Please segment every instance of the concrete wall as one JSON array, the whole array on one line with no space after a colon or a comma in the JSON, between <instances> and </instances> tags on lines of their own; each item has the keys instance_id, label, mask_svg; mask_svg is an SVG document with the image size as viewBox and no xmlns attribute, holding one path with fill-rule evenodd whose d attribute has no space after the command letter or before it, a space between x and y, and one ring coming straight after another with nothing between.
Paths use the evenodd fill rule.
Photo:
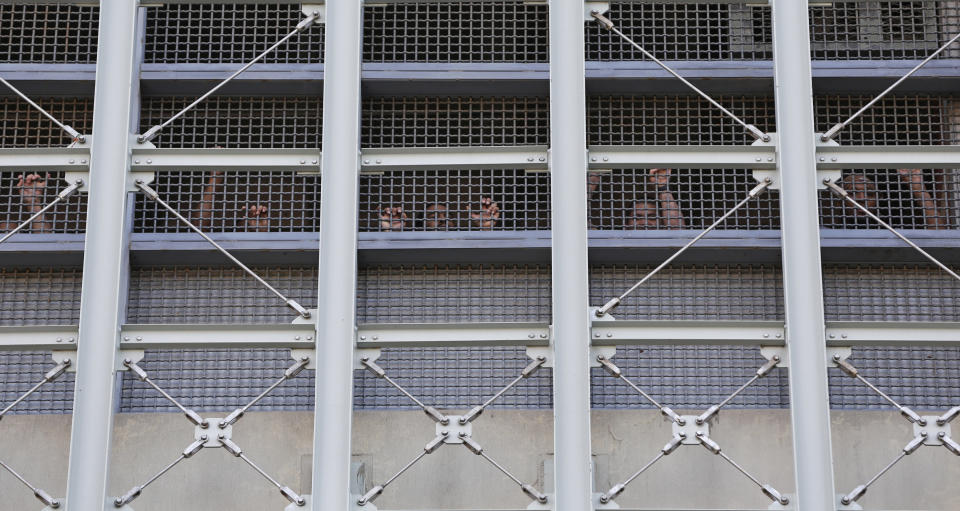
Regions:
<instances>
[{"instance_id":1,"label":"concrete wall","mask_svg":"<svg viewBox=\"0 0 960 511\"><path fill-rule=\"evenodd\" d=\"M409 470L375 502L380 509L522 509L528 501L515 485L483 460L459 445L447 445ZM219 449L206 450L183 462L144 491L132 507L139 511L230 510L282 510L286 504L275 488L240 460ZM767 508L768 501L753 484L717 456L698 446L686 446L662 460L628 487L617 501L625 508ZM792 492L793 480L788 410L736 410L722 412L719 423L710 432L727 454L759 478L785 492ZM898 464L860 500L866 509L919 509L946 511L960 510L960 459L941 447L924 447ZM111 494L122 494L174 460L193 437L193 427L179 414L121 414L115 423ZM833 438L838 490L845 492L862 483L887 464L912 437L912 426L892 411L845 411L833 413ZM250 413L235 426L234 439L257 464L283 483L304 494L309 492L312 415L308 413ZM605 489L628 476L654 456L670 435L670 426L655 412L647 410L602 410L593 412L593 439L598 485ZM542 488L553 448L551 415L549 411L492 410L476 420L473 435L489 455L524 480ZM0 458L55 495L64 495L70 416L6 416L0 424ZM357 461L363 462L367 487L383 481L419 453L434 434L434 424L420 412L356 412L354 418L353 451ZM4 510L39 510L42 506L10 475L0 470L0 508Z\"/></svg>"}]
</instances>

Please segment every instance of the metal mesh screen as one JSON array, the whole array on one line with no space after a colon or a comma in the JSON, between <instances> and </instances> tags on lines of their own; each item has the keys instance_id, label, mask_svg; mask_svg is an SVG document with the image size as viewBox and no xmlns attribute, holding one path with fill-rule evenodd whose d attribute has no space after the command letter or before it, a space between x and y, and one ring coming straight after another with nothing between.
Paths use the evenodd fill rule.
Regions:
<instances>
[{"instance_id":1,"label":"metal mesh screen","mask_svg":"<svg viewBox=\"0 0 960 511\"><path fill-rule=\"evenodd\" d=\"M858 347L853 349L850 362L855 365L863 376L903 405L914 407L921 411L928 409L936 410L938 414L948 407L956 406L960 399L960 347L932 348L900 347L885 346L881 348L869 347ZM830 405L835 408L876 408L891 409L890 405L860 382L845 375L837 369L830 369Z\"/></svg>"},{"instance_id":2,"label":"metal mesh screen","mask_svg":"<svg viewBox=\"0 0 960 511\"><path fill-rule=\"evenodd\" d=\"M754 139L744 129L702 98L690 95L668 96L645 95L641 96L587 96L587 136L589 145L741 145L753 143ZM772 96L716 96L717 100L731 111L764 131L775 131L775 117L774 102Z\"/></svg>"},{"instance_id":3,"label":"metal mesh screen","mask_svg":"<svg viewBox=\"0 0 960 511\"><path fill-rule=\"evenodd\" d=\"M5 407L38 383L55 364L49 352L0 351L0 409ZM8 414L23 414L70 413L72 409L75 374L68 372L44 386L11 410Z\"/></svg>"},{"instance_id":4,"label":"metal mesh screen","mask_svg":"<svg viewBox=\"0 0 960 511\"><path fill-rule=\"evenodd\" d=\"M850 60L872 59L881 60L923 59L960 31L960 6L954 1L880 1L873 0L852 2L835 2L830 5L810 6L810 30L813 59ZM939 58L957 58L955 51L940 54Z\"/></svg>"},{"instance_id":5,"label":"metal mesh screen","mask_svg":"<svg viewBox=\"0 0 960 511\"><path fill-rule=\"evenodd\" d=\"M620 2L611 4L606 16L615 23L620 30L661 60L768 60L772 58L772 32L769 7L739 3L708 3L670 2L662 3L640 2ZM592 61L644 60L645 56L615 34L604 29L597 22L590 22L586 30L586 59Z\"/></svg>"},{"instance_id":6,"label":"metal mesh screen","mask_svg":"<svg viewBox=\"0 0 960 511\"><path fill-rule=\"evenodd\" d=\"M0 268L0 326L43 325L66 325L77 324L79 320L81 279L81 271L75 268Z\"/></svg>"},{"instance_id":7,"label":"metal mesh screen","mask_svg":"<svg viewBox=\"0 0 960 511\"><path fill-rule=\"evenodd\" d=\"M956 144L960 138L960 117L950 113L956 110L956 100L950 96L904 95L885 97L842 130L835 139L842 145L929 145ZM873 98L868 96L840 95L838 96L815 96L815 112L816 130L824 133L837 123L845 120Z\"/></svg>"},{"instance_id":8,"label":"metal mesh screen","mask_svg":"<svg viewBox=\"0 0 960 511\"><path fill-rule=\"evenodd\" d=\"M548 62L548 13L546 5L528 4L517 0L497 1L488 0L471 2L414 2L364 6L364 33L363 60L368 62Z\"/></svg>"},{"instance_id":9,"label":"metal mesh screen","mask_svg":"<svg viewBox=\"0 0 960 511\"><path fill-rule=\"evenodd\" d=\"M375 96L365 98L362 105L361 140L362 147L426 147L546 145L549 141L549 103L547 98L539 97L397 97Z\"/></svg>"},{"instance_id":10,"label":"metal mesh screen","mask_svg":"<svg viewBox=\"0 0 960 511\"><path fill-rule=\"evenodd\" d=\"M550 190L548 173L505 169L482 170L396 171L361 176L360 184L359 219L361 231L503 231L545 230L550 228Z\"/></svg>"},{"instance_id":11,"label":"metal mesh screen","mask_svg":"<svg viewBox=\"0 0 960 511\"><path fill-rule=\"evenodd\" d=\"M70 136L29 105L18 98L0 97L0 148L33 147L52 147L65 146L71 143ZM81 133L90 133L93 117L93 101L89 98L31 98L63 123L71 126Z\"/></svg>"},{"instance_id":12,"label":"metal mesh screen","mask_svg":"<svg viewBox=\"0 0 960 511\"><path fill-rule=\"evenodd\" d=\"M0 233L5 233L15 228L55 199L60 191L69 185L63 178L63 173L58 172L39 174L30 174L19 172L0 172ZM87 193L74 193L28 224L20 233L81 233L85 231Z\"/></svg>"},{"instance_id":13,"label":"metal mesh screen","mask_svg":"<svg viewBox=\"0 0 960 511\"><path fill-rule=\"evenodd\" d=\"M301 175L290 172L253 171L232 173L168 172L158 174L154 187L165 201L206 232L318 232L320 223L320 175ZM165 209L142 194L136 194L134 232L193 232Z\"/></svg>"},{"instance_id":14,"label":"metal mesh screen","mask_svg":"<svg viewBox=\"0 0 960 511\"><path fill-rule=\"evenodd\" d=\"M607 173L588 173L589 220L592 228L601 229L653 230L660 229L704 229L743 199L757 183L749 170L683 169L660 169L655 173L642 169L617 170ZM779 191L771 190L744 205L720 225L717 229L779 229Z\"/></svg>"},{"instance_id":15,"label":"metal mesh screen","mask_svg":"<svg viewBox=\"0 0 960 511\"><path fill-rule=\"evenodd\" d=\"M639 293L628 298L617 308L615 316L621 319L664 320L774 320L783 318L782 276L779 267L758 265L684 265L665 268L646 283ZM590 273L590 303L599 306L631 286L649 272L654 267L630 265L592 266Z\"/></svg>"},{"instance_id":16,"label":"metal mesh screen","mask_svg":"<svg viewBox=\"0 0 960 511\"><path fill-rule=\"evenodd\" d=\"M136 268L131 271L127 318L129 323L288 323L297 317L286 305L260 284L236 267L187 267L169 266ZM315 268L280 267L254 267L253 270L283 293L307 308L316 307L317 277Z\"/></svg>"},{"instance_id":17,"label":"metal mesh screen","mask_svg":"<svg viewBox=\"0 0 960 511\"><path fill-rule=\"evenodd\" d=\"M64 5L0 5L0 51L0 63L94 63L96 59L96 51L99 23L99 7Z\"/></svg>"},{"instance_id":18,"label":"metal mesh screen","mask_svg":"<svg viewBox=\"0 0 960 511\"><path fill-rule=\"evenodd\" d=\"M292 30L304 17L298 4L172 4L148 9L146 21L145 62L171 64L194 63L238 63L250 61ZM323 60L324 26L318 22L269 54L260 62L267 64L319 63Z\"/></svg>"},{"instance_id":19,"label":"metal mesh screen","mask_svg":"<svg viewBox=\"0 0 960 511\"><path fill-rule=\"evenodd\" d=\"M833 265L824 268L823 281L826 319L844 321L960 321L960 283L936 267L915 265L889 266L851 265Z\"/></svg>"},{"instance_id":20,"label":"metal mesh screen","mask_svg":"<svg viewBox=\"0 0 960 511\"><path fill-rule=\"evenodd\" d=\"M157 136L153 141L160 148L320 148L322 132L322 98L317 96L307 97L251 97L215 96L204 101ZM147 97L142 100L140 127L141 133L166 120L196 99L192 97Z\"/></svg>"},{"instance_id":21,"label":"metal mesh screen","mask_svg":"<svg viewBox=\"0 0 960 511\"><path fill-rule=\"evenodd\" d=\"M359 323L452 322L503 322L550 321L551 274L549 266L527 265L434 265L424 266L380 265L361 268L358 275L357 317Z\"/></svg>"}]
</instances>

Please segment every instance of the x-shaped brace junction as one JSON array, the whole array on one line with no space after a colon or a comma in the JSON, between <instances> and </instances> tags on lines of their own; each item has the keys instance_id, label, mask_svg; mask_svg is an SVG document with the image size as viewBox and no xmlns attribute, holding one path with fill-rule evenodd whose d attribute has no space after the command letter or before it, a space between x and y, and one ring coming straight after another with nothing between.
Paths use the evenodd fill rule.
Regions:
<instances>
[{"instance_id":1,"label":"x-shaped brace junction","mask_svg":"<svg viewBox=\"0 0 960 511\"><path fill-rule=\"evenodd\" d=\"M532 355L533 361L526 366L516 378L484 402L460 416L444 414L434 407L427 405L418 399L387 375L386 371L378 365L368 356L361 356L360 365L375 376L382 379L395 388L421 408L436 424L436 436L424 446L422 451L386 481L373 487L356 501L357 505L364 509L377 509L371 503L384 492L385 488L427 455L435 452L445 444L460 444L476 455L486 460L519 486L521 490L537 504L548 504L548 496L538 490L533 486L522 481L488 455L482 446L472 438L472 423L491 404L523 380L529 378L547 363L547 357L543 355Z\"/></svg>"},{"instance_id":2,"label":"x-shaped brace junction","mask_svg":"<svg viewBox=\"0 0 960 511\"><path fill-rule=\"evenodd\" d=\"M960 445L951 438L950 422L960 415L960 406L955 406L939 416L921 416L910 408L900 404L863 377L857 368L836 354L833 359L834 364L846 375L860 381L900 411L901 415L909 422L913 424L914 436L902 449L898 456L864 484L859 485L847 494L840 497L840 504L847 509L861 509L854 503L867 492L868 488L897 463L906 456L915 452L924 445L933 446L941 445L954 454L960 456Z\"/></svg>"},{"instance_id":3,"label":"x-shaped brace junction","mask_svg":"<svg viewBox=\"0 0 960 511\"><path fill-rule=\"evenodd\" d=\"M17 405L39 390L42 386L55 380L72 367L72 360L69 358L62 358L58 364L48 371L40 381L16 399L2 410L0 410L0 419ZM54 498L47 492L29 482L5 462L0 459L0 466L11 474L19 481L30 489L36 498L46 505L50 509L56 509L60 508L62 503L61 499Z\"/></svg>"},{"instance_id":4,"label":"x-shaped brace junction","mask_svg":"<svg viewBox=\"0 0 960 511\"><path fill-rule=\"evenodd\" d=\"M176 459L143 483L133 487L125 494L114 499L114 506L118 508L132 509L127 505L141 495L143 490L183 460L192 457L204 448L223 448L232 455L242 460L276 487L284 497L296 506L304 506L307 502L305 498L280 483L248 458L239 445L232 440L232 427L251 407L284 382L293 378L309 365L310 358L305 355L297 357L297 362L285 370L282 377L244 406L233 411L223 419L203 418L195 411L184 406L150 379L148 375L136 362L128 358L122 363L139 379L152 387L181 410L189 421L195 426L195 440L187 446Z\"/></svg>"},{"instance_id":5,"label":"x-shaped brace junction","mask_svg":"<svg viewBox=\"0 0 960 511\"><path fill-rule=\"evenodd\" d=\"M669 441L654 458L621 483L615 485L598 497L601 505L611 504L614 499L625 490L629 484L662 458L670 454L683 445L701 445L712 453L721 457L760 488L762 493L779 505L788 505L789 499L769 484L765 484L743 468L725 453L717 442L710 437L709 428L711 423L717 416L719 411L749 386L772 371L781 362L781 356L773 354L757 371L755 375L726 398L719 403L710 407L699 415L679 415L669 407L660 403L632 381L623 375L622 371L604 355L598 355L597 360L602 368L613 377L622 380L658 409L664 417L672 423L673 434Z\"/></svg>"}]
</instances>

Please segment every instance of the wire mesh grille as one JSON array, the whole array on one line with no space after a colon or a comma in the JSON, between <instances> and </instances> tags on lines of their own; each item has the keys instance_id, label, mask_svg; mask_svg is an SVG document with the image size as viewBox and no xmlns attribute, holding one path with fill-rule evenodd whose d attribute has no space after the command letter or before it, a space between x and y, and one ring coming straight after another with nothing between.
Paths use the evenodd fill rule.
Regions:
<instances>
[{"instance_id":1,"label":"wire mesh grille","mask_svg":"<svg viewBox=\"0 0 960 511\"><path fill-rule=\"evenodd\" d=\"M179 148L321 148L322 126L322 97L249 97L215 96L204 101L152 140L158 147ZM196 99L192 97L148 97L143 99L141 109L141 133L166 120Z\"/></svg>"},{"instance_id":2,"label":"wire mesh grille","mask_svg":"<svg viewBox=\"0 0 960 511\"><path fill-rule=\"evenodd\" d=\"M548 62L548 21L547 6L531 4L515 0L501 1L488 1L470 2L414 2L367 6L364 10L364 36L363 57L365 62L515 62L519 63Z\"/></svg>"},{"instance_id":3,"label":"wire mesh grille","mask_svg":"<svg viewBox=\"0 0 960 511\"><path fill-rule=\"evenodd\" d=\"M0 27L4 27L0 34L0 63L92 63L96 61L99 13L99 7L72 5L0 5Z\"/></svg>"},{"instance_id":4,"label":"wire mesh grille","mask_svg":"<svg viewBox=\"0 0 960 511\"><path fill-rule=\"evenodd\" d=\"M647 95L643 96L587 96L587 135L589 145L740 145L753 143L754 139L743 128L699 96L683 95L672 96ZM775 110L772 96L716 96L717 100L732 112L766 132L775 130Z\"/></svg>"},{"instance_id":5,"label":"wire mesh grille","mask_svg":"<svg viewBox=\"0 0 960 511\"><path fill-rule=\"evenodd\" d=\"M362 176L360 183L359 216L360 230L364 232L389 231L504 231L545 230L550 228L550 190L548 173L505 169L482 170L397 171Z\"/></svg>"},{"instance_id":6,"label":"wire mesh grille","mask_svg":"<svg viewBox=\"0 0 960 511\"><path fill-rule=\"evenodd\" d=\"M154 186L163 200L206 232L318 232L320 223L320 176L281 172L258 171L233 173L188 171L158 173ZM137 194L134 227L135 232L193 232L165 209L142 194Z\"/></svg>"},{"instance_id":7,"label":"wire mesh grille","mask_svg":"<svg viewBox=\"0 0 960 511\"><path fill-rule=\"evenodd\" d=\"M145 62L172 64L195 63L238 63L250 61L292 30L305 17L298 4L171 4L148 9L146 20ZM324 25L318 23L294 37L263 58L262 64L296 64L319 63L323 61Z\"/></svg>"},{"instance_id":8,"label":"wire mesh grille","mask_svg":"<svg viewBox=\"0 0 960 511\"><path fill-rule=\"evenodd\" d=\"M61 172L44 173L0 172L0 233L5 233L15 228L57 198L59 192L68 186ZM75 193L32 221L19 232L24 233L84 233L86 222L86 203L87 195L83 193Z\"/></svg>"},{"instance_id":9,"label":"wire mesh grille","mask_svg":"<svg viewBox=\"0 0 960 511\"><path fill-rule=\"evenodd\" d=\"M550 321L551 274L549 266L527 265L437 265L423 266L379 265L360 268L358 275L357 315L359 323L454 322L505 322Z\"/></svg>"},{"instance_id":10,"label":"wire mesh grille","mask_svg":"<svg viewBox=\"0 0 960 511\"><path fill-rule=\"evenodd\" d=\"M953 1L880 1L873 0L852 2L834 2L830 5L810 6L810 31L813 59L858 60L866 59L885 60L918 59L924 58L960 31L960 7ZM941 54L939 58L957 58L956 49Z\"/></svg>"},{"instance_id":11,"label":"wire mesh grille","mask_svg":"<svg viewBox=\"0 0 960 511\"><path fill-rule=\"evenodd\" d=\"M865 378L903 405L918 408L920 412L925 409L941 411L960 403L960 347L926 348L885 346L881 348L873 347L855 347L849 359ZM890 409L890 405L860 382L845 375L837 369L831 369L829 375L831 406L835 408L879 408Z\"/></svg>"},{"instance_id":12,"label":"wire mesh grille","mask_svg":"<svg viewBox=\"0 0 960 511\"><path fill-rule=\"evenodd\" d=\"M772 27L769 7L739 3L699 3L677 2L658 3L638 2L612 2L606 15L624 33L661 60L768 60L772 58ZM642 60L646 58L617 35L604 29L596 22L587 23L586 36L586 59L592 61Z\"/></svg>"},{"instance_id":13,"label":"wire mesh grille","mask_svg":"<svg viewBox=\"0 0 960 511\"><path fill-rule=\"evenodd\" d=\"M70 136L25 102L18 98L0 97L0 148L35 147L52 147L65 146L72 142ZM31 98L63 123L71 126L81 133L91 133L93 117L93 101L89 98Z\"/></svg>"},{"instance_id":14,"label":"wire mesh grille","mask_svg":"<svg viewBox=\"0 0 960 511\"><path fill-rule=\"evenodd\" d=\"M915 265L891 266L851 265L836 265L824 267L823 278L826 319L839 321L960 321L960 283L936 267Z\"/></svg>"},{"instance_id":15,"label":"wire mesh grille","mask_svg":"<svg viewBox=\"0 0 960 511\"><path fill-rule=\"evenodd\" d=\"M69 325L78 323L80 309L81 271L75 268L0 268L0 326L47 325Z\"/></svg>"},{"instance_id":16,"label":"wire mesh grille","mask_svg":"<svg viewBox=\"0 0 960 511\"><path fill-rule=\"evenodd\" d=\"M49 352L0 351L0 409L4 408L39 382L43 377L55 364ZM33 394L13 408L7 414L57 414L70 413L72 409L75 374L67 372L52 382L46 384Z\"/></svg>"},{"instance_id":17,"label":"wire mesh grille","mask_svg":"<svg viewBox=\"0 0 960 511\"><path fill-rule=\"evenodd\" d=\"M237 267L201 267L169 266L137 268L131 271L127 318L129 323L289 323L295 317L288 307L273 294ZM253 270L283 293L307 308L316 307L317 277L316 268L279 267L254 267Z\"/></svg>"},{"instance_id":18,"label":"wire mesh grille","mask_svg":"<svg viewBox=\"0 0 960 511\"><path fill-rule=\"evenodd\" d=\"M885 169L881 170L868 170L846 171L838 184L846 190L852 199L858 202L896 228L917 229L941 229L956 228L960 219L958 211L960 184L960 172L954 170ZM828 190L820 190L821 226L827 228L860 229L884 229L880 225L857 208Z\"/></svg>"},{"instance_id":19,"label":"wire mesh grille","mask_svg":"<svg viewBox=\"0 0 960 511\"><path fill-rule=\"evenodd\" d=\"M912 95L886 96L852 122L834 138L842 145L928 145L957 144L960 140L960 111L956 98L949 96ZM840 95L838 96L815 96L815 112L816 130L824 133L837 123L845 120L873 98L868 96Z\"/></svg>"},{"instance_id":20,"label":"wire mesh grille","mask_svg":"<svg viewBox=\"0 0 960 511\"><path fill-rule=\"evenodd\" d=\"M375 96L365 98L362 105L361 139L363 147L429 147L547 145L549 141L549 103L547 98L539 97L397 97Z\"/></svg>"},{"instance_id":21,"label":"wire mesh grille","mask_svg":"<svg viewBox=\"0 0 960 511\"><path fill-rule=\"evenodd\" d=\"M592 229L656 230L661 229L704 229L743 199L757 183L749 170L683 169L658 169L654 172L643 169L617 170L607 173L588 173L589 217ZM720 229L779 229L779 193L774 189L746 203L717 228Z\"/></svg>"},{"instance_id":22,"label":"wire mesh grille","mask_svg":"<svg viewBox=\"0 0 960 511\"><path fill-rule=\"evenodd\" d=\"M778 267L758 265L684 265L665 268L645 284L640 293L628 298L617 308L616 317L623 319L660 320L774 320L783 318L782 274ZM617 296L647 274L654 267L631 265L612 265L608 266L592 266L590 270L590 303L598 306Z\"/></svg>"}]
</instances>

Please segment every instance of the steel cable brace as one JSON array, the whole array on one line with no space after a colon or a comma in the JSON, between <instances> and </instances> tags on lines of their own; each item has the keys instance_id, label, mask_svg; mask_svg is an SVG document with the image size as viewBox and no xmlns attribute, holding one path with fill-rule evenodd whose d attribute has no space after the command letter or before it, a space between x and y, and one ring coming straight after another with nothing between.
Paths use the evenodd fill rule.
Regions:
<instances>
[{"instance_id":1,"label":"steel cable brace","mask_svg":"<svg viewBox=\"0 0 960 511\"><path fill-rule=\"evenodd\" d=\"M644 55L673 76L679 80L729 117L742 126L755 138L764 142L769 142L771 137L752 124L748 124L719 103L707 94L686 79L618 29L613 22L606 17L598 10L595 10L590 13L604 29L614 32Z\"/></svg>"},{"instance_id":2,"label":"steel cable brace","mask_svg":"<svg viewBox=\"0 0 960 511\"><path fill-rule=\"evenodd\" d=\"M723 459L760 488L761 492L774 502L786 506L790 500L769 484L764 483L747 471L726 454L718 443L709 437L709 426L720 410L724 406L759 379L770 373L781 361L780 357L775 355L757 370L755 375L717 405L712 406L698 416L680 416L668 407L661 404L629 379L624 376L621 369L601 354L596 360L610 375L625 382L660 410L663 415L671 421L673 430L671 439L654 458L625 480L613 486L599 497L600 504L608 504L624 491L628 485L662 458L672 453L682 445L700 445Z\"/></svg>"},{"instance_id":3,"label":"steel cable brace","mask_svg":"<svg viewBox=\"0 0 960 511\"><path fill-rule=\"evenodd\" d=\"M135 185L142 190L147 197L156 202L171 213L178 219L195 232L249 275L266 288L282 300L288 306L297 312L302 318L309 319L312 314L293 299L286 296L266 281L220 245L165 201L161 199L156 191L142 180L139 179L135 181Z\"/></svg>"},{"instance_id":4,"label":"steel cable brace","mask_svg":"<svg viewBox=\"0 0 960 511\"><path fill-rule=\"evenodd\" d=\"M232 427L244 414L247 410L284 382L298 375L309 363L309 357L302 356L285 371L281 379L273 384L247 404L233 412L225 419L204 419L192 410L185 407L152 381L144 370L129 358L122 363L135 374L137 378L151 386L180 409L191 423L196 426L195 440L183 450L180 456L142 484L133 487L125 494L114 499L114 506L120 508L128 504L140 496L145 488L185 459L190 458L204 448L223 448L233 456L239 458L279 489L282 496L295 505L304 506L307 500L288 487L281 484L246 456L241 447L232 440ZM217 424L216 428L209 427L214 420Z\"/></svg>"},{"instance_id":5,"label":"steel cable brace","mask_svg":"<svg viewBox=\"0 0 960 511\"><path fill-rule=\"evenodd\" d=\"M63 123L57 119L43 108L33 101L21 91L0 76L0 82L12 91L68 134L70 135L73 140L82 143L86 142L86 137L70 126Z\"/></svg>"},{"instance_id":6,"label":"steel cable brace","mask_svg":"<svg viewBox=\"0 0 960 511\"><path fill-rule=\"evenodd\" d=\"M491 397L462 416L447 416L431 406L425 404L388 376L386 371L366 356L360 358L361 365L374 376L384 380L420 407L432 419L437 423L437 436L427 444L419 454L383 483L376 485L357 499L356 503L361 507L371 503L382 494L385 488L427 455L435 452L444 444L461 444L475 454L486 460L520 487L521 491L536 502L543 504L548 501L548 497L533 486L524 482L489 456L480 444L472 438L472 422L483 413L485 409L524 379L528 378L547 363L547 356L539 355L523 369L519 375Z\"/></svg>"},{"instance_id":7,"label":"steel cable brace","mask_svg":"<svg viewBox=\"0 0 960 511\"><path fill-rule=\"evenodd\" d=\"M61 201L65 200L82 187L84 184L83 180L78 179L59 192L56 198L18 225L12 230L0 237L0 243L4 242L31 223Z\"/></svg>"},{"instance_id":8,"label":"steel cable brace","mask_svg":"<svg viewBox=\"0 0 960 511\"><path fill-rule=\"evenodd\" d=\"M623 300L651 278L668 265L710 232L718 226L740 208L752 199L765 192L773 183L772 179L768 178L764 178L764 180L748 192L747 196L720 217L658 266L651 271L635 284L619 296L612 299L596 310L595 314L599 319L621 304Z\"/></svg>"},{"instance_id":9,"label":"steel cable brace","mask_svg":"<svg viewBox=\"0 0 960 511\"><path fill-rule=\"evenodd\" d=\"M829 190L854 206L876 222L913 248L926 258L935 264L951 276L960 281L960 276L953 270L924 250L867 208L851 197L848 192L833 181L829 179L824 179L823 182Z\"/></svg>"}]
</instances>

